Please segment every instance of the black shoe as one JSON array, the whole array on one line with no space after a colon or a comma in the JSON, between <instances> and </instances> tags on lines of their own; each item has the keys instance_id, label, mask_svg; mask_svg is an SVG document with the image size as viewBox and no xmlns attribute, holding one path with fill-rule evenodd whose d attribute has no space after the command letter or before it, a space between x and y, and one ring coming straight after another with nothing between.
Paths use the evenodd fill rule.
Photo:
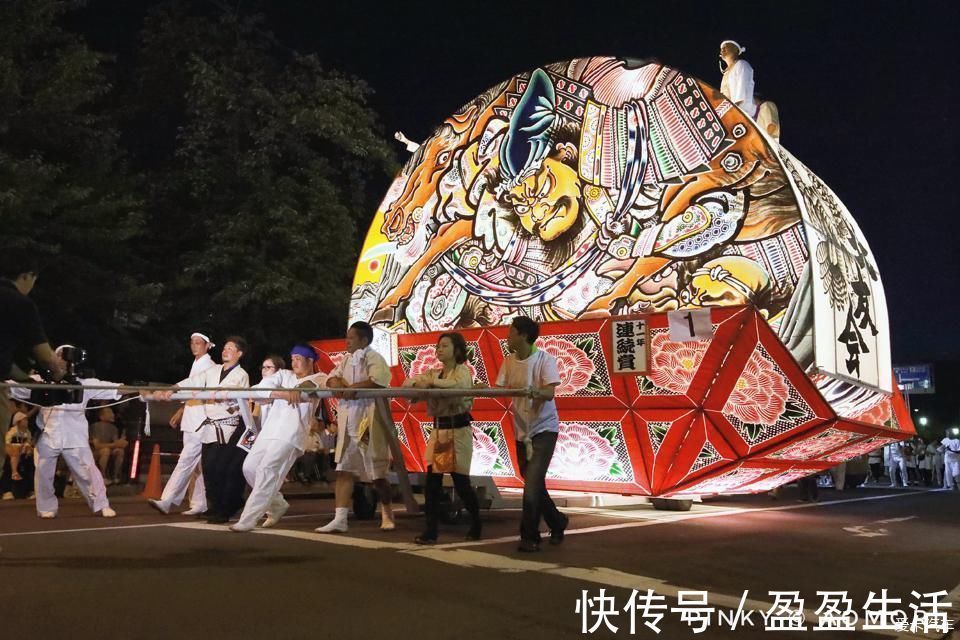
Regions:
<instances>
[{"instance_id":1,"label":"black shoe","mask_svg":"<svg viewBox=\"0 0 960 640\"><path fill-rule=\"evenodd\" d=\"M559 529L551 530L550 539L550 544L554 545L558 545L562 543L564 539L565 530L569 525L569 518L567 517L564 521L562 527Z\"/></svg>"},{"instance_id":2,"label":"black shoe","mask_svg":"<svg viewBox=\"0 0 960 640\"><path fill-rule=\"evenodd\" d=\"M532 541L526 540L522 540L518 546L517 550L520 552L531 553L540 551L540 547L539 543Z\"/></svg>"},{"instance_id":3,"label":"black shoe","mask_svg":"<svg viewBox=\"0 0 960 640\"><path fill-rule=\"evenodd\" d=\"M465 536L465 539L469 541L475 541L481 539L481 535L482 527L479 522L472 525Z\"/></svg>"},{"instance_id":4,"label":"black shoe","mask_svg":"<svg viewBox=\"0 0 960 640\"><path fill-rule=\"evenodd\" d=\"M419 545L434 545L437 541L437 536L424 533L415 537L414 542Z\"/></svg>"},{"instance_id":5,"label":"black shoe","mask_svg":"<svg viewBox=\"0 0 960 640\"><path fill-rule=\"evenodd\" d=\"M229 518L225 516L221 515L211 515L207 517L207 524L224 524L229 522Z\"/></svg>"}]
</instances>

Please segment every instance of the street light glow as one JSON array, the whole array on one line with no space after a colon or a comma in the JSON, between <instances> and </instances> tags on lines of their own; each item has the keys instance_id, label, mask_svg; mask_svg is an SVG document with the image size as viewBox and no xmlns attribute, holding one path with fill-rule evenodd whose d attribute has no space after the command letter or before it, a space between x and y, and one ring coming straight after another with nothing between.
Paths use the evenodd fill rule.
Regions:
<instances>
[{"instance_id":1,"label":"street light glow","mask_svg":"<svg viewBox=\"0 0 960 640\"><path fill-rule=\"evenodd\" d=\"M924 416L919 417L919 422L921 426L926 426L928 423L928 418Z\"/></svg>"}]
</instances>

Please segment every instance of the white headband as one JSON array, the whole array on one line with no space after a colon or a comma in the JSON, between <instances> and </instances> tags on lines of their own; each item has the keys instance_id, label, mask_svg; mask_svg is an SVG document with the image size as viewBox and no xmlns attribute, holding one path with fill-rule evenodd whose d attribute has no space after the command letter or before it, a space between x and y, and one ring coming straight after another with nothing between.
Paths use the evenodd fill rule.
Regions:
<instances>
[{"instance_id":1,"label":"white headband","mask_svg":"<svg viewBox=\"0 0 960 640\"><path fill-rule=\"evenodd\" d=\"M213 347L216 346L209 337L204 334L197 332L191 333L191 339L194 337L198 337L202 339L206 342L209 343L209 347Z\"/></svg>"},{"instance_id":2,"label":"white headband","mask_svg":"<svg viewBox=\"0 0 960 640\"><path fill-rule=\"evenodd\" d=\"M746 47L741 46L740 44L735 41L731 40L725 40L721 42L720 47L722 48L724 44L731 44L736 47L741 54L746 52Z\"/></svg>"},{"instance_id":3,"label":"white headband","mask_svg":"<svg viewBox=\"0 0 960 640\"><path fill-rule=\"evenodd\" d=\"M69 344L64 344L59 346L55 349L55 353L59 355L61 353L63 349L68 348L77 348L73 345Z\"/></svg>"}]
</instances>

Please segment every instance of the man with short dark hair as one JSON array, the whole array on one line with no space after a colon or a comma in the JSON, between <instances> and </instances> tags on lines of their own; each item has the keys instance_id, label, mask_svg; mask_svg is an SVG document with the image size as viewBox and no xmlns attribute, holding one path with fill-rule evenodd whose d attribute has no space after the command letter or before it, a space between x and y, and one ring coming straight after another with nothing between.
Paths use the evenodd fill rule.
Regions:
<instances>
[{"instance_id":1,"label":"man with short dark hair","mask_svg":"<svg viewBox=\"0 0 960 640\"><path fill-rule=\"evenodd\" d=\"M90 433L91 445L94 450L97 463L106 485L115 484L121 481L126 448L128 443L125 437L121 437L115 423L116 419L115 413L111 407L107 406L98 408L93 412L96 419L90 426ZM106 473L111 460L113 461L112 478Z\"/></svg>"},{"instance_id":2,"label":"man with short dark hair","mask_svg":"<svg viewBox=\"0 0 960 640\"><path fill-rule=\"evenodd\" d=\"M30 356L40 365L50 369L58 380L66 370L63 361L57 356L47 340L36 305L27 297L37 280L39 269L37 260L26 251L15 249L0 250L0 322L0 380L11 378L22 380L26 377L19 367L14 367L15 357L22 351L28 351ZM12 413L7 388L0 388L0 429L4 430L9 426Z\"/></svg>"},{"instance_id":3,"label":"man with short dark hair","mask_svg":"<svg viewBox=\"0 0 960 640\"><path fill-rule=\"evenodd\" d=\"M390 460L389 431L394 425L385 425L378 414L375 399L358 399L351 390L389 387L391 374L385 359L370 346L373 338L372 326L365 322L355 322L348 330L346 336L348 354L326 380L327 388L345 390L338 396L338 436L336 449L337 473L335 493L335 517L331 522L315 530L321 533L345 532L349 529L347 519L355 481L373 482L378 491L382 506L381 530L395 530L391 501L390 486L386 478Z\"/></svg>"},{"instance_id":4,"label":"man with short dark hair","mask_svg":"<svg viewBox=\"0 0 960 640\"><path fill-rule=\"evenodd\" d=\"M556 358L544 351L538 350L534 344L539 334L539 324L527 317L521 316L513 319L507 339L507 347L511 353L505 360L497 378L496 385L500 387L529 389L528 397L513 397L511 403L516 439L516 453L524 483L519 552L539 552L540 541L539 522L542 515L551 531L550 544L561 544L569 519L559 511L546 489L545 480L559 434L559 417L554 399L555 389L561 382Z\"/></svg>"}]
</instances>

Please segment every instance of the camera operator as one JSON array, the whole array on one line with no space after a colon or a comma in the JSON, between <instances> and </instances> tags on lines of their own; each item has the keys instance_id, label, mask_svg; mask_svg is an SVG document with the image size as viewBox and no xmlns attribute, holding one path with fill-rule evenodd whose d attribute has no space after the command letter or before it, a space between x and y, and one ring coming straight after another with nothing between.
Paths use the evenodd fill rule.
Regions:
<instances>
[{"instance_id":1,"label":"camera operator","mask_svg":"<svg viewBox=\"0 0 960 640\"><path fill-rule=\"evenodd\" d=\"M62 456L72 475L75 484L93 512L98 512L105 518L116 517L116 512L109 506L103 477L95 462L89 443L89 426L85 411L89 402L93 400L116 400L120 398L120 384L102 381L92 377L86 378L75 375L74 367L85 359L85 352L70 345L62 345L55 351L67 364L65 379L84 386L109 386L115 388L105 389L85 389L76 391L58 390L51 392L51 406L45 406L40 409L37 422L43 433L36 444L36 508L40 518L53 518L57 516L58 504L54 488L54 478L58 457Z\"/></svg>"},{"instance_id":2,"label":"camera operator","mask_svg":"<svg viewBox=\"0 0 960 640\"><path fill-rule=\"evenodd\" d=\"M27 379L24 371L32 367L22 362L22 367L14 367L15 357L24 354L36 361L38 365L49 369L55 379L61 379L65 370L64 363L56 355L47 340L36 305L27 297L37 280L39 268L36 258L27 252L19 249L0 249L0 329L0 379L12 378L19 381ZM7 430L12 412L7 388L0 388L0 430Z\"/></svg>"}]
</instances>

